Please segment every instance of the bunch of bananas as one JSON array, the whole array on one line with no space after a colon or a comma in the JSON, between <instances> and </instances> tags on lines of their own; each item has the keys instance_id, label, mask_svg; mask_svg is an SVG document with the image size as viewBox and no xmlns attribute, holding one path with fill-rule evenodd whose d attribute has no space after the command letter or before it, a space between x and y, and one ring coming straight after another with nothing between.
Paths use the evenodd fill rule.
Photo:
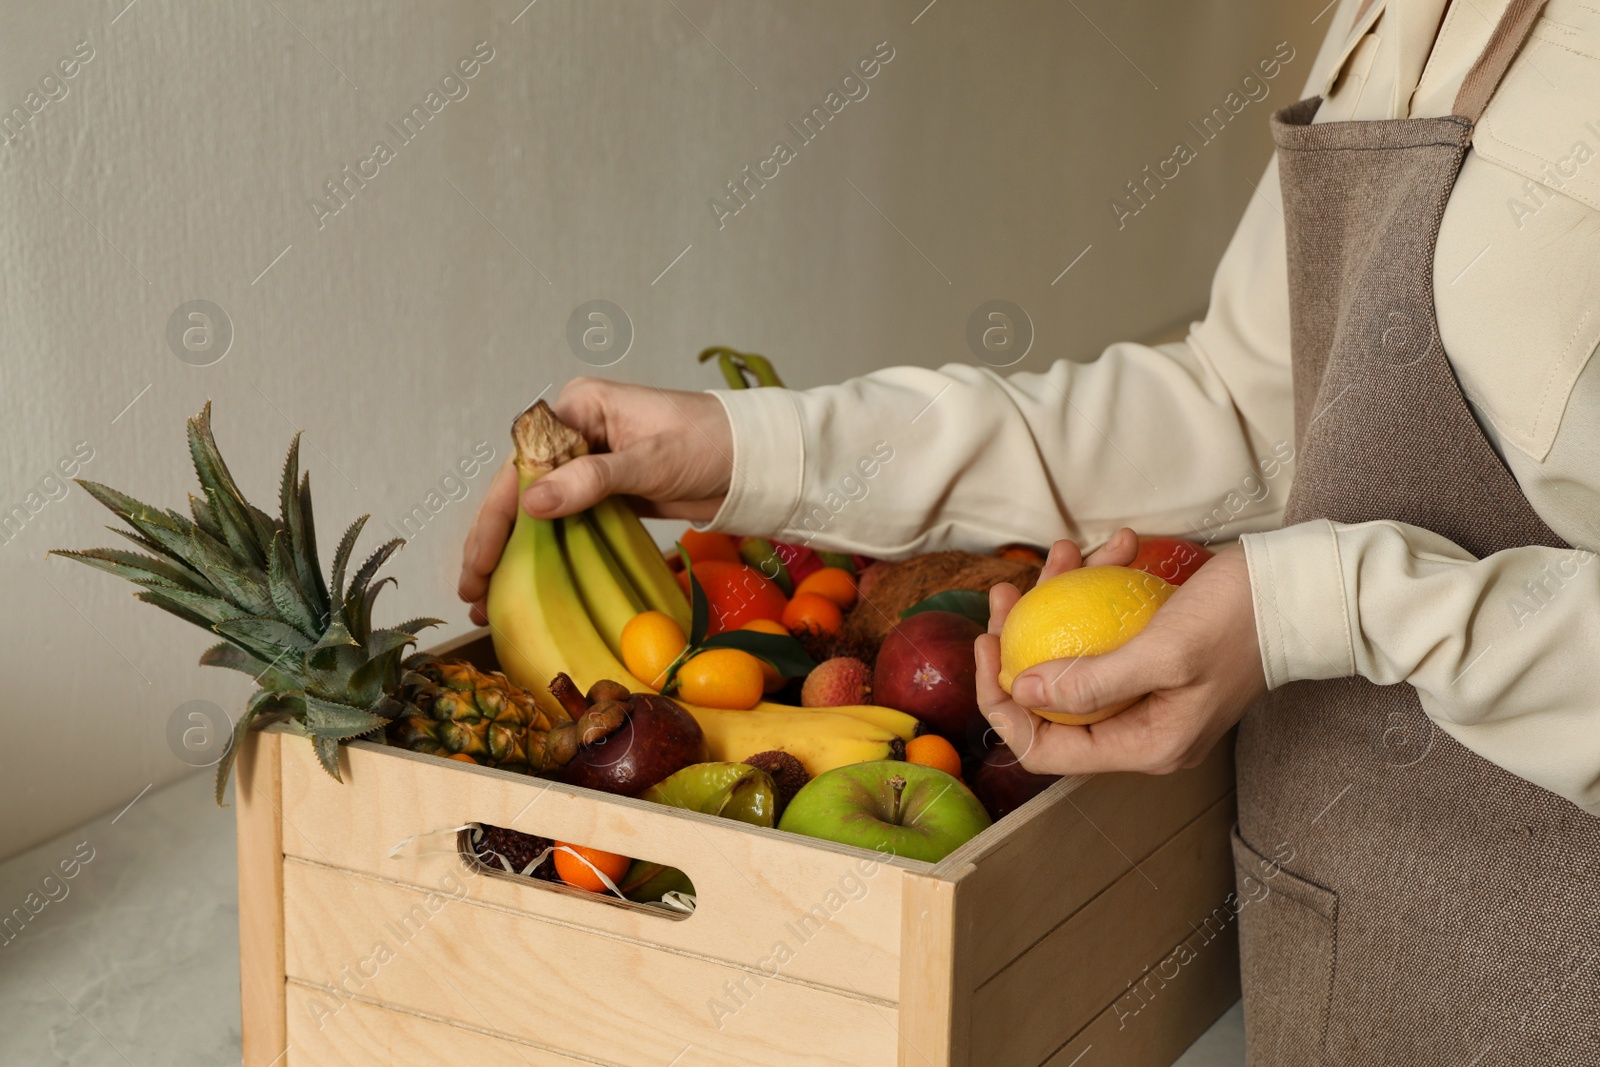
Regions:
<instances>
[{"instance_id":1,"label":"bunch of bananas","mask_svg":"<svg viewBox=\"0 0 1600 1067\"><path fill-rule=\"evenodd\" d=\"M554 705L548 683L558 673L566 673L584 691L601 679L620 681L636 692L654 691L627 671L620 659L620 632L639 611L660 610L688 629L690 609L673 574L643 524L624 501L610 497L585 512L558 520L535 519L521 510L490 585L487 608L492 638L501 667L509 678ZM763 703L750 710L720 710L683 703L684 708L700 723L712 761L739 762L757 753L782 749L798 758L812 776L849 764L903 756L903 745L921 729L917 719L893 709L870 706L810 709ZM520 491L557 466L588 451L586 441L540 401L519 416L513 428Z\"/></svg>"}]
</instances>

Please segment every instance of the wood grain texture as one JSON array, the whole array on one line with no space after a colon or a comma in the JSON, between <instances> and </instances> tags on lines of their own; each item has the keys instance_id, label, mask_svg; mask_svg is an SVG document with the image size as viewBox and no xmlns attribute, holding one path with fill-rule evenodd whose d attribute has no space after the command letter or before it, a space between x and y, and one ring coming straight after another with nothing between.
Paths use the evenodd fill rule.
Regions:
<instances>
[{"instance_id":1,"label":"wood grain texture","mask_svg":"<svg viewBox=\"0 0 1600 1067\"><path fill-rule=\"evenodd\" d=\"M969 864L973 869L963 879L962 894L975 902L961 936L972 940L971 974L981 984L1156 849L1233 788L1232 734L1222 740L1201 767L1167 776L1109 774L1064 781L948 858L934 872L947 877ZM1226 850L1226 831L1217 839Z\"/></svg>"},{"instance_id":2,"label":"wood grain texture","mask_svg":"<svg viewBox=\"0 0 1600 1067\"><path fill-rule=\"evenodd\" d=\"M967 1013L956 1011L955 990L972 988L962 951L969 953L966 942L957 937L961 914L960 891L969 867L948 878L908 872L904 880L904 908L901 937L902 952L899 1067L952 1067L966 1061L955 1058L956 1050L966 1048Z\"/></svg>"},{"instance_id":3,"label":"wood grain texture","mask_svg":"<svg viewBox=\"0 0 1600 1067\"><path fill-rule=\"evenodd\" d=\"M1235 818L1235 802L1231 792L977 989L970 1002L972 1048L986 1064L1040 1064L1110 1004L1122 997L1126 1014L1150 1002L1182 1000L1200 995L1202 983L1183 971L1188 963L1228 956L1236 934L1233 916L1223 903L1233 889L1233 869L1227 834ZM1172 960L1158 973L1146 974L1186 937L1188 961Z\"/></svg>"},{"instance_id":4,"label":"wood grain texture","mask_svg":"<svg viewBox=\"0 0 1600 1067\"><path fill-rule=\"evenodd\" d=\"M451 899L458 886L445 882L428 892L290 858L285 865L286 962L291 978L324 988L326 996L305 1006L307 1020L334 1018L345 993L605 1062L638 1067L661 1067L676 1060L710 1067L814 1067L847 1064L853 1067L892 1067L897 1052L896 1010L886 1005L646 945L632 943L464 899ZM791 942L795 958L804 957L810 946Z\"/></svg>"},{"instance_id":5,"label":"wood grain texture","mask_svg":"<svg viewBox=\"0 0 1600 1067\"><path fill-rule=\"evenodd\" d=\"M1152 964L1152 970L1177 968L1177 976L1163 989L1152 984L1153 993L1131 991L1121 997L1045 1061L1042 1067L1089 1067L1093 1064L1115 1064L1121 1067L1167 1067L1188 1049L1240 996L1238 944L1235 932L1230 932L1210 944L1185 964L1168 963L1185 957L1177 944Z\"/></svg>"},{"instance_id":6,"label":"wood grain texture","mask_svg":"<svg viewBox=\"0 0 1600 1067\"><path fill-rule=\"evenodd\" d=\"M281 828L281 737L279 733L251 731L245 735L235 768L235 796L239 900L241 1013L244 1067L266 1067L279 1061L288 1040L286 1030L283 892L283 854Z\"/></svg>"},{"instance_id":7,"label":"wood grain texture","mask_svg":"<svg viewBox=\"0 0 1600 1067\"><path fill-rule=\"evenodd\" d=\"M478 1067L594 1067L596 1061L575 1059L557 1052L490 1033L357 1000L348 1000L336 1014L322 1017L313 1011L313 1006L329 999L327 991L290 981L288 990L290 1052L279 1067L438 1067L445 1064Z\"/></svg>"},{"instance_id":8,"label":"wood grain texture","mask_svg":"<svg viewBox=\"0 0 1600 1067\"><path fill-rule=\"evenodd\" d=\"M697 913L684 922L609 905L599 900L499 878L470 878L471 898L621 940L645 942L749 968L757 965L792 926L809 938L784 971L785 975L894 1003L898 999L902 877L908 869L929 869L927 864L894 865L862 851L637 801L364 743L344 746L346 784L335 783L319 768L309 747L290 737L283 747L284 847L288 855L418 886L435 886L446 873L462 871L453 834L418 840L391 859L389 849L411 835L479 821L676 865L689 873L699 894Z\"/></svg>"}]
</instances>

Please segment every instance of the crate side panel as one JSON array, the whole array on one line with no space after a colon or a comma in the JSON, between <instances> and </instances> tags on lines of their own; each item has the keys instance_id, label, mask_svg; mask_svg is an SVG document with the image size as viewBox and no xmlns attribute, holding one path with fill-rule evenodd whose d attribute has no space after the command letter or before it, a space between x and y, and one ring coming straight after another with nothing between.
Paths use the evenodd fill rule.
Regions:
<instances>
[{"instance_id":1,"label":"crate side panel","mask_svg":"<svg viewBox=\"0 0 1600 1067\"><path fill-rule=\"evenodd\" d=\"M985 850L969 859L976 869L965 880L964 892L975 908L962 919L970 924L973 966L981 982L995 973L1146 857L1233 788L1232 735L1222 741L1200 767L1166 776L1127 774L1096 775L1010 826L1002 820ZM1005 907L991 906L1002 899Z\"/></svg>"},{"instance_id":2,"label":"crate side panel","mask_svg":"<svg viewBox=\"0 0 1600 1067\"><path fill-rule=\"evenodd\" d=\"M692 877L699 895L698 912L686 921L675 921L500 878L471 877L468 891L474 899L605 933L755 968L782 941L797 949L784 974L891 1002L898 1000L902 869L860 854L822 848L805 838L753 831L733 821L692 818L653 804L568 789L536 779L492 774L454 762L359 745L344 748L348 766L343 785L324 774L307 746L290 737L283 747L285 850L289 855L415 885L432 886L459 868L450 833L417 840L391 858L391 847L414 834L483 822L679 866Z\"/></svg>"},{"instance_id":3,"label":"crate side panel","mask_svg":"<svg viewBox=\"0 0 1600 1067\"><path fill-rule=\"evenodd\" d=\"M242 1060L244 1067L266 1067L279 1061L287 1042L284 982L285 972L283 912L280 734L251 731L245 735L235 765L235 794L239 912Z\"/></svg>"},{"instance_id":4,"label":"crate side panel","mask_svg":"<svg viewBox=\"0 0 1600 1067\"><path fill-rule=\"evenodd\" d=\"M484 1032L362 1001L336 998L324 990L290 981L288 991L290 1051L282 1067L437 1067L442 1064L470 1064L474 1067L594 1067L594 1061L575 1059L558 1053Z\"/></svg>"},{"instance_id":5,"label":"crate side panel","mask_svg":"<svg viewBox=\"0 0 1600 1067\"><path fill-rule=\"evenodd\" d=\"M1179 942L1150 965L1175 976L1166 986L1150 993L1126 994L1107 1008L1044 1063L1041 1067L1086 1067L1090 1062L1116 1064L1120 1067L1170 1067L1240 996L1238 945L1236 931L1231 930L1191 957L1188 942Z\"/></svg>"},{"instance_id":6,"label":"crate side panel","mask_svg":"<svg viewBox=\"0 0 1600 1067\"><path fill-rule=\"evenodd\" d=\"M693 1048L695 1064L741 1067L755 1062L772 1067L818 1067L835 1064L889 1067L894 1063L897 1033L894 1007L721 964L550 923L449 895L448 886L428 892L294 859L285 864L287 966L291 978L609 1063L659 1067Z\"/></svg>"},{"instance_id":7,"label":"crate side panel","mask_svg":"<svg viewBox=\"0 0 1600 1067\"><path fill-rule=\"evenodd\" d=\"M1188 935L1196 955L1223 956L1235 930L1224 902L1233 889L1233 871L1227 833L1235 818L1234 798L1230 793L977 990L971 1002L972 1045L996 1063L1038 1065L1101 1011L1146 978L1145 969L1163 958L1162 953ZM1188 982L1163 991L1168 1000L1199 994L1198 983ZM1216 913L1229 917L1227 922L1212 920L1215 932L1203 924Z\"/></svg>"},{"instance_id":8,"label":"crate side panel","mask_svg":"<svg viewBox=\"0 0 1600 1067\"><path fill-rule=\"evenodd\" d=\"M955 1052L965 1046L966 1015L955 1012L956 1003L968 1004L972 988L970 972L958 957L956 922L963 877L970 868L947 877L910 873L905 878L900 1001L900 1045L898 1067L965 1067L966 1058L957 1059Z\"/></svg>"}]
</instances>

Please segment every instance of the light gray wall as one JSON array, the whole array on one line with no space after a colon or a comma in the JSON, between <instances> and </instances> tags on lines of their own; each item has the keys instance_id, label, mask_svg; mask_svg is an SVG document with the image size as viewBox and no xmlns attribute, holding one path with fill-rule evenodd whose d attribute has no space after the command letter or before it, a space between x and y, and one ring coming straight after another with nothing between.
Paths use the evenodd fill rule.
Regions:
<instances>
[{"instance_id":1,"label":"light gray wall","mask_svg":"<svg viewBox=\"0 0 1600 1067\"><path fill-rule=\"evenodd\" d=\"M565 344L567 316L584 301L604 297L626 308L637 334L629 355L601 373L685 388L719 384L692 356L711 342L767 353L796 387L830 381L888 364L969 360L965 323L980 301L1004 297L1028 310L1038 334L1024 369L1176 325L1204 307L1209 274L1267 156L1266 115L1298 92L1321 32L1317 0L1147 0L735 3L689 0L381 2L102 0L0 3L0 113L22 108L0 153L0 390L6 416L0 507L25 506L1 547L0 855L7 855L187 771L166 740L174 710L193 699L237 709L248 679L193 666L206 637L131 600L128 586L43 552L110 543L99 508L78 491L54 502L57 463L93 450L81 473L162 505L180 505L192 485L181 422L212 397L220 439L247 489L269 498L287 438L303 428L325 547L353 515L370 510L381 527L421 502L482 440L504 455L506 420L534 395L588 369ZM391 570L402 582L387 612L465 617L452 597L461 541L487 474L424 526ZM1298 55L1140 214L1119 228L1108 201L1158 161L1283 40ZM881 41L894 59L722 229L708 203L743 166L760 162ZM225 359L204 368L179 361L166 338L175 308L199 298L223 308L235 334ZM387 129L481 41L494 56L406 146ZM396 153L338 214L320 219L308 202L382 138ZM39 83L81 44L72 78Z\"/></svg>"}]
</instances>

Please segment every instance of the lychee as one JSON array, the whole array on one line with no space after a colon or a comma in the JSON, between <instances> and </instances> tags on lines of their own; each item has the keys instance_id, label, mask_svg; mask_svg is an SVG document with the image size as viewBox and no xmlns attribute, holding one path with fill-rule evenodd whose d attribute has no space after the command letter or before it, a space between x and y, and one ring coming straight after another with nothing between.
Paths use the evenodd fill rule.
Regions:
<instances>
[{"instance_id":1,"label":"lychee","mask_svg":"<svg viewBox=\"0 0 1600 1067\"><path fill-rule=\"evenodd\" d=\"M871 690L872 672L864 662L852 657L834 657L823 662L807 675L802 688L801 701L803 706L814 708L847 706L867 703Z\"/></svg>"}]
</instances>

